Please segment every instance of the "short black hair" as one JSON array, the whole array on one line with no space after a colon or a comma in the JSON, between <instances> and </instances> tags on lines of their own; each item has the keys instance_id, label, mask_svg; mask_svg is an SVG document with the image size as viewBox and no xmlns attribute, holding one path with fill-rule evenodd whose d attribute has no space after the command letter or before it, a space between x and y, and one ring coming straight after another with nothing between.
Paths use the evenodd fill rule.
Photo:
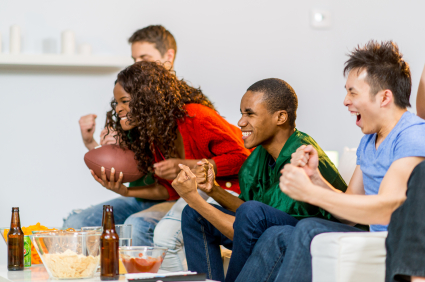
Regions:
<instances>
[{"instance_id":1,"label":"short black hair","mask_svg":"<svg viewBox=\"0 0 425 282\"><path fill-rule=\"evenodd\" d=\"M394 96L395 105L403 109L411 106L409 101L411 92L411 85L412 85L410 68L408 64L404 61L403 56L400 52L397 44L392 41L387 41L379 42L372 40L362 46L357 46L352 52L348 54L349 58L345 63L345 67L343 72L344 76L354 69L358 69L358 71L366 70L367 74L365 81L370 85L372 96L376 95L379 91L387 89L391 90Z\"/></svg>"},{"instance_id":2,"label":"short black hair","mask_svg":"<svg viewBox=\"0 0 425 282\"><path fill-rule=\"evenodd\" d=\"M257 92L261 92L264 94L263 99L269 112L273 114L277 111L281 110L285 110L288 115L288 124L295 128L296 113L298 105L297 95L292 87L288 83L283 80L276 78L267 78L259 81L250 86L247 91Z\"/></svg>"},{"instance_id":3,"label":"short black hair","mask_svg":"<svg viewBox=\"0 0 425 282\"><path fill-rule=\"evenodd\" d=\"M161 25L151 25L144 28L140 29L133 33L133 34L128 40L129 43L140 42L145 42L154 43L156 48L162 56L170 49L174 50L176 56L177 50L177 46L176 41L173 35L166 29Z\"/></svg>"}]
</instances>

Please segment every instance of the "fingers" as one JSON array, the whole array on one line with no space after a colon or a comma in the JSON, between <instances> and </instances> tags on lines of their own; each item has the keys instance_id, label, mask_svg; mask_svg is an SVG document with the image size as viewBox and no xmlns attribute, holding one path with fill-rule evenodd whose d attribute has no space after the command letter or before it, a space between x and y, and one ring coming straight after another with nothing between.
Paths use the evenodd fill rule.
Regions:
<instances>
[{"instance_id":1,"label":"fingers","mask_svg":"<svg viewBox=\"0 0 425 282\"><path fill-rule=\"evenodd\" d=\"M95 120L97 117L98 116L94 114L91 114L84 116L80 118L79 122L81 129L86 129L91 128L95 126Z\"/></svg>"},{"instance_id":2,"label":"fingers","mask_svg":"<svg viewBox=\"0 0 425 282\"><path fill-rule=\"evenodd\" d=\"M108 183L106 176L105 169L104 167L101 167L101 178L100 176L101 180L105 183L104 184ZM104 185L107 189L109 187L107 187Z\"/></svg>"},{"instance_id":3,"label":"fingers","mask_svg":"<svg viewBox=\"0 0 425 282\"><path fill-rule=\"evenodd\" d=\"M189 178L194 178L196 177L193 173L188 166L181 164L177 165L184 171L185 171L185 172Z\"/></svg>"},{"instance_id":4,"label":"fingers","mask_svg":"<svg viewBox=\"0 0 425 282\"><path fill-rule=\"evenodd\" d=\"M111 168L110 177L110 181L112 185L113 186L114 186L115 180L115 169L113 168Z\"/></svg>"},{"instance_id":5,"label":"fingers","mask_svg":"<svg viewBox=\"0 0 425 282\"><path fill-rule=\"evenodd\" d=\"M202 159L202 160L197 162L198 165L210 164L210 162L206 159Z\"/></svg>"},{"instance_id":6,"label":"fingers","mask_svg":"<svg viewBox=\"0 0 425 282\"><path fill-rule=\"evenodd\" d=\"M120 187L122 183L123 178L123 174L124 173L120 172L119 177L116 183L117 186Z\"/></svg>"},{"instance_id":7,"label":"fingers","mask_svg":"<svg viewBox=\"0 0 425 282\"><path fill-rule=\"evenodd\" d=\"M104 182L99 178L95 175L93 170L90 170L91 173L95 180L103 186L104 186Z\"/></svg>"},{"instance_id":8,"label":"fingers","mask_svg":"<svg viewBox=\"0 0 425 282\"><path fill-rule=\"evenodd\" d=\"M115 137L109 135L105 137L101 140L101 145L105 145L112 144L112 145L117 144L117 139L116 141Z\"/></svg>"}]
</instances>

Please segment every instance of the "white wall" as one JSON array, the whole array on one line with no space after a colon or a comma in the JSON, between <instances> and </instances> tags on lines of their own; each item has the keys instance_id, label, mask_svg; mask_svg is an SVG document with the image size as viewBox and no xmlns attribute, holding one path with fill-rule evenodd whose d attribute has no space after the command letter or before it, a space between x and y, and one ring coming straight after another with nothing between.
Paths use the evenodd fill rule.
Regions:
<instances>
[{"instance_id":1,"label":"white wall","mask_svg":"<svg viewBox=\"0 0 425 282\"><path fill-rule=\"evenodd\" d=\"M418 81L425 59L425 39L423 35L425 2L421 1L348 0L262 1L151 1L130 0L112 1L58 1L0 0L0 32L3 36L3 52L7 51L9 26L16 23L23 28L23 53L40 53L43 38L56 38L59 43L61 30L74 29L79 43L92 43L94 53L106 53L118 55L131 55L126 39L137 29L152 24L162 24L175 35L178 45L176 68L178 75L201 87L214 102L221 114L234 123L238 122L240 98L251 84L263 78L274 77L282 78L293 86L299 97L297 128L308 133L326 150L342 150L343 146L356 147L362 135L342 103L345 93L342 71L346 53L356 45L371 39L392 39L397 42L411 66L413 82L412 104L414 108ZM81 141L78 120L81 115L94 112L99 115L96 136L100 133L105 113L109 108L115 74L82 74L66 72L23 72L0 70L0 133L0 226L9 226L11 206L20 206L22 226L40 223L50 226L61 226L63 217L73 208L83 208L116 197L93 181L82 159L86 150ZM329 8L333 14L333 27L328 30L312 30L309 24L309 12L310 8ZM5 262L6 255L4 243L0 243L0 264Z\"/></svg>"}]
</instances>

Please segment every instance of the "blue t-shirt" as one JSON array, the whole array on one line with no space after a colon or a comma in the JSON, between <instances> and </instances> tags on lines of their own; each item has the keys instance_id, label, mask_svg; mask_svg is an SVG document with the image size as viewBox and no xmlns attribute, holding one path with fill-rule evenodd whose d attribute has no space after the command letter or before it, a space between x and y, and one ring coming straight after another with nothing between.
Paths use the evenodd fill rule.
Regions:
<instances>
[{"instance_id":1,"label":"blue t-shirt","mask_svg":"<svg viewBox=\"0 0 425 282\"><path fill-rule=\"evenodd\" d=\"M377 195L379 190L380 184L389 168L393 162L399 159L407 157L425 157L425 120L422 119L407 111L402 116L396 125L379 146L377 150L375 149L376 134L365 135L361 140L360 144L357 150L357 165L360 165L363 177L363 182L366 195ZM383 231L387 231L388 225L370 225L370 232Z\"/></svg>"}]
</instances>

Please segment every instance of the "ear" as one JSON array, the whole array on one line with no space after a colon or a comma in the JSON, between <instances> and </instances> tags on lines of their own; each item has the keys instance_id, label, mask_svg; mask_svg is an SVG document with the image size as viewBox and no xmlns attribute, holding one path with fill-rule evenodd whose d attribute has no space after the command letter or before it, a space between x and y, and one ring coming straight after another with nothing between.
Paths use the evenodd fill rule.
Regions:
<instances>
[{"instance_id":1,"label":"ear","mask_svg":"<svg viewBox=\"0 0 425 282\"><path fill-rule=\"evenodd\" d=\"M376 95L379 95L380 102L380 106L383 107L387 107L390 103L394 101L394 97L392 91L388 89L385 90L378 94Z\"/></svg>"},{"instance_id":2,"label":"ear","mask_svg":"<svg viewBox=\"0 0 425 282\"><path fill-rule=\"evenodd\" d=\"M275 113L276 117L277 125L282 125L286 123L288 119L288 114L285 110L281 110L276 112Z\"/></svg>"},{"instance_id":3,"label":"ear","mask_svg":"<svg viewBox=\"0 0 425 282\"><path fill-rule=\"evenodd\" d=\"M172 65L174 63L175 55L175 50L171 49L168 49L164 56L165 57L167 61L171 62Z\"/></svg>"}]
</instances>

